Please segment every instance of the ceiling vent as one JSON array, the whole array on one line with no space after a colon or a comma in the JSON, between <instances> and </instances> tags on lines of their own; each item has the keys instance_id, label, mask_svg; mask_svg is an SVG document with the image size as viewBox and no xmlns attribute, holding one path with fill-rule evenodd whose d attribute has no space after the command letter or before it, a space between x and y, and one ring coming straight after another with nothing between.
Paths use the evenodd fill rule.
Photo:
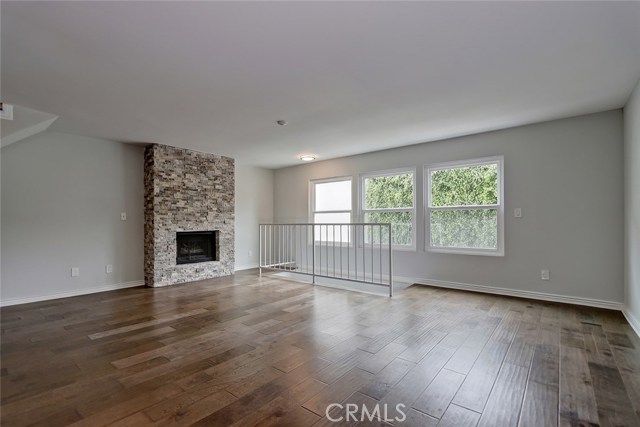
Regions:
<instances>
[{"instance_id":1,"label":"ceiling vent","mask_svg":"<svg viewBox=\"0 0 640 427\"><path fill-rule=\"evenodd\" d=\"M2 119L13 120L13 106L5 103L0 102L0 116Z\"/></svg>"}]
</instances>

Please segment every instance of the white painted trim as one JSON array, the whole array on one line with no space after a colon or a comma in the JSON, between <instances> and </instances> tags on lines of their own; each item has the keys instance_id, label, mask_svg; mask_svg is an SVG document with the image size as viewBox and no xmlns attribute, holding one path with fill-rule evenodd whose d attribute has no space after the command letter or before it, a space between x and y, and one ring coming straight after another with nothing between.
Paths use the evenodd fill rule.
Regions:
<instances>
[{"instance_id":1,"label":"white painted trim","mask_svg":"<svg viewBox=\"0 0 640 427\"><path fill-rule=\"evenodd\" d=\"M309 223L315 223L315 213L349 213L349 222L352 222L354 214L354 209L353 205L354 197L354 181L353 176L340 176L336 177L313 179L309 180L308 189L309 203ZM316 211L315 200L315 192L316 184L339 182L343 181L349 181L351 185L351 210L320 211Z\"/></svg>"},{"instance_id":2,"label":"white painted trim","mask_svg":"<svg viewBox=\"0 0 640 427\"><path fill-rule=\"evenodd\" d=\"M137 280L139 281L134 281L117 284L106 285L84 289L80 289L71 291L59 292L51 294L22 298L17 298L5 299L0 301L0 307L10 306L15 305L57 299L89 294L116 290L141 286L144 286L144 280Z\"/></svg>"},{"instance_id":3,"label":"white painted trim","mask_svg":"<svg viewBox=\"0 0 640 427\"><path fill-rule=\"evenodd\" d=\"M492 256L497 256L501 257L505 256L505 247L504 238L505 232L504 167L504 155L465 160L454 161L432 164L423 166L423 203L425 234L425 251L441 253L469 255ZM459 248L453 247L439 247L431 245L431 235L430 218L431 210L458 209L463 210L473 208L473 206L463 206L431 207L431 171L463 167L471 167L497 163L499 175L498 178L499 182L498 205L488 205L477 207L480 209L497 209L497 246L496 250L488 249Z\"/></svg>"},{"instance_id":4,"label":"white painted trim","mask_svg":"<svg viewBox=\"0 0 640 427\"><path fill-rule=\"evenodd\" d=\"M640 338L640 320L637 319L632 313L627 306L622 307L622 312L625 317L632 328L635 332L638 337Z\"/></svg>"},{"instance_id":5,"label":"white painted trim","mask_svg":"<svg viewBox=\"0 0 640 427\"><path fill-rule=\"evenodd\" d=\"M422 284L430 286L493 294L556 302L617 310L621 311L624 305L620 302L618 302L554 294L531 291L502 288L482 285L469 284L427 279L422 278L394 277L394 280L407 283L411 283Z\"/></svg>"},{"instance_id":6,"label":"white painted trim","mask_svg":"<svg viewBox=\"0 0 640 427\"><path fill-rule=\"evenodd\" d=\"M259 264L257 263L253 263L255 264L244 265L240 266L236 265L234 269L235 272L240 271L252 269L259 268Z\"/></svg>"},{"instance_id":7,"label":"white painted trim","mask_svg":"<svg viewBox=\"0 0 640 427\"><path fill-rule=\"evenodd\" d=\"M411 226L412 230L412 245L400 245L392 244L392 250L399 250L416 252L417 248L417 168L412 166L408 167L397 168L361 173L360 172L357 186L358 200L356 208L357 216L359 222L365 223L365 214L372 212L412 212L412 222ZM384 177L404 174L408 174L412 174L413 188L413 207L409 208L393 208L365 209L365 196L364 181L368 178Z\"/></svg>"}]
</instances>

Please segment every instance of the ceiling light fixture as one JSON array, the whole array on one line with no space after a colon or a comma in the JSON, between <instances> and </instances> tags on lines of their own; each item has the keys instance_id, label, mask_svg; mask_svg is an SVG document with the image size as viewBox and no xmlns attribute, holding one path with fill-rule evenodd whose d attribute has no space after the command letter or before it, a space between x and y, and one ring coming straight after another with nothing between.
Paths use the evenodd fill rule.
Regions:
<instances>
[{"instance_id":1,"label":"ceiling light fixture","mask_svg":"<svg viewBox=\"0 0 640 427\"><path fill-rule=\"evenodd\" d=\"M307 162L311 161L316 160L317 156L314 154L301 154L303 155L299 155L298 158L303 161Z\"/></svg>"}]
</instances>

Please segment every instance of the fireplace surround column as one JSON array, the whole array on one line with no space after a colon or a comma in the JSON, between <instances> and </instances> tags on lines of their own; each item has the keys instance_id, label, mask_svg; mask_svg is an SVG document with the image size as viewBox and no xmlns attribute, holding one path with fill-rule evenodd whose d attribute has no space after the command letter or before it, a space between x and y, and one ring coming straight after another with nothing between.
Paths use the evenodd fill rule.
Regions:
<instances>
[{"instance_id":1,"label":"fireplace surround column","mask_svg":"<svg viewBox=\"0 0 640 427\"><path fill-rule=\"evenodd\" d=\"M145 285L154 287L163 286L229 275L234 272L234 160L230 158L157 144L151 144L145 148L144 183L144 208L145 224L144 231ZM216 234L216 246L214 256L203 257L197 262L178 262L177 232L212 232Z\"/></svg>"}]
</instances>

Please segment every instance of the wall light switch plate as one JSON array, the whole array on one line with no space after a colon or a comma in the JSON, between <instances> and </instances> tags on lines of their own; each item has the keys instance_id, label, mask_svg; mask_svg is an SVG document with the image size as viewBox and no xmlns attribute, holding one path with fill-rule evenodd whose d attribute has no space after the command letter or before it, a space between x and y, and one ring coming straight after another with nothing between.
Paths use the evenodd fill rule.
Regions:
<instances>
[{"instance_id":1,"label":"wall light switch plate","mask_svg":"<svg viewBox=\"0 0 640 427\"><path fill-rule=\"evenodd\" d=\"M72 267L71 270L71 277L77 277L81 274L80 273L79 267Z\"/></svg>"},{"instance_id":2,"label":"wall light switch plate","mask_svg":"<svg viewBox=\"0 0 640 427\"><path fill-rule=\"evenodd\" d=\"M105 273L108 274L112 273L113 271L113 265L109 264L105 266Z\"/></svg>"},{"instance_id":3,"label":"wall light switch plate","mask_svg":"<svg viewBox=\"0 0 640 427\"><path fill-rule=\"evenodd\" d=\"M254 251L250 250L248 252L248 257L251 258L253 257L253 252Z\"/></svg>"},{"instance_id":4,"label":"wall light switch plate","mask_svg":"<svg viewBox=\"0 0 640 427\"><path fill-rule=\"evenodd\" d=\"M550 274L549 270L541 270L541 280L545 281L549 281L550 279Z\"/></svg>"},{"instance_id":5,"label":"wall light switch plate","mask_svg":"<svg viewBox=\"0 0 640 427\"><path fill-rule=\"evenodd\" d=\"M127 219L127 213L125 212L121 212L121 220L124 221Z\"/></svg>"},{"instance_id":6,"label":"wall light switch plate","mask_svg":"<svg viewBox=\"0 0 640 427\"><path fill-rule=\"evenodd\" d=\"M515 208L514 211L514 217L519 218L523 217L522 216L522 209L520 208Z\"/></svg>"}]
</instances>

